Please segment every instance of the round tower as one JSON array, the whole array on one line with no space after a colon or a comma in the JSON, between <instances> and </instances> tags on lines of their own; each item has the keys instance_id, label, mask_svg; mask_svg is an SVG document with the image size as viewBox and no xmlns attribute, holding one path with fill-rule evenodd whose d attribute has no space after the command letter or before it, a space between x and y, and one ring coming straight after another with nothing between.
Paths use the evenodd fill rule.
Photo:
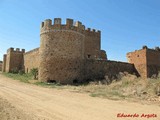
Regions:
<instances>
[{"instance_id":1,"label":"round tower","mask_svg":"<svg viewBox=\"0 0 160 120\"><path fill-rule=\"evenodd\" d=\"M62 25L61 23L61 19L59 18L55 18L54 20L54 24L52 24L52 20L48 19L43 22L42 22L41 26L40 37L40 47L39 51L40 55L39 76L39 80L45 82L59 82L63 84L69 84L74 82L78 82L82 80L83 69L84 49L84 43L85 37L84 32L85 28L80 21L75 23L77 24L73 25L73 20L71 19L67 19L66 24Z\"/></svg>"}]
</instances>

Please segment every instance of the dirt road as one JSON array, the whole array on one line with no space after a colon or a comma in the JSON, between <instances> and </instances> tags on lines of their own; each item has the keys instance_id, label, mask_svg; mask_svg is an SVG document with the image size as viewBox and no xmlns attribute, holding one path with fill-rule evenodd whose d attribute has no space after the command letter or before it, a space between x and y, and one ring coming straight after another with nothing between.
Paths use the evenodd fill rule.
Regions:
<instances>
[{"instance_id":1,"label":"dirt road","mask_svg":"<svg viewBox=\"0 0 160 120\"><path fill-rule=\"evenodd\" d=\"M149 120L160 120L160 106L156 105L144 105L140 104L121 101L115 101L99 98L91 97L87 94L74 93L64 89L60 90L55 89L43 88L38 86L22 83L18 81L12 80L9 78L7 78L0 74L0 119L3 120L18 120L16 119L23 120L78 120L133 120L148 120L146 117L141 117L141 114L154 114ZM132 114L136 114L140 116L136 118L130 117L117 117L117 113ZM6 116L10 116L7 119Z\"/></svg>"}]
</instances>

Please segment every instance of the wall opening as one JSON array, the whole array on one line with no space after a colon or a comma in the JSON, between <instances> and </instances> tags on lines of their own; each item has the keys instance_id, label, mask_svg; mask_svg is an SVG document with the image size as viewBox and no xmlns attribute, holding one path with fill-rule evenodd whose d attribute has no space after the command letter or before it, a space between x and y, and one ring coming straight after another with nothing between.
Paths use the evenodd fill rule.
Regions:
<instances>
[{"instance_id":1,"label":"wall opening","mask_svg":"<svg viewBox=\"0 0 160 120\"><path fill-rule=\"evenodd\" d=\"M28 73L28 67L26 70L26 73Z\"/></svg>"},{"instance_id":2,"label":"wall opening","mask_svg":"<svg viewBox=\"0 0 160 120\"><path fill-rule=\"evenodd\" d=\"M74 81L73 79L73 84L78 84L79 83L77 79L75 79Z\"/></svg>"},{"instance_id":3,"label":"wall opening","mask_svg":"<svg viewBox=\"0 0 160 120\"><path fill-rule=\"evenodd\" d=\"M87 58L91 58L91 55L89 54L88 53Z\"/></svg>"},{"instance_id":4,"label":"wall opening","mask_svg":"<svg viewBox=\"0 0 160 120\"><path fill-rule=\"evenodd\" d=\"M47 80L48 83L56 83L56 80Z\"/></svg>"}]
</instances>

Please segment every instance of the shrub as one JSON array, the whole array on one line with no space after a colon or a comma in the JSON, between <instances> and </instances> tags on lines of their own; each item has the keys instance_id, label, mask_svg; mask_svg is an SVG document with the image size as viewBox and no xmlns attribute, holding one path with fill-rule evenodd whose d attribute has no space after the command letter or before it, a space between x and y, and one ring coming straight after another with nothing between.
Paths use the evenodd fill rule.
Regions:
<instances>
[{"instance_id":1,"label":"shrub","mask_svg":"<svg viewBox=\"0 0 160 120\"><path fill-rule=\"evenodd\" d=\"M21 75L23 75L25 73L24 70L19 70L18 74L19 73Z\"/></svg>"},{"instance_id":2,"label":"shrub","mask_svg":"<svg viewBox=\"0 0 160 120\"><path fill-rule=\"evenodd\" d=\"M38 79L38 68L32 68L30 72L31 72L31 73L34 77L35 80Z\"/></svg>"},{"instance_id":3,"label":"shrub","mask_svg":"<svg viewBox=\"0 0 160 120\"><path fill-rule=\"evenodd\" d=\"M160 84L156 86L155 91L156 95L159 96L160 96Z\"/></svg>"},{"instance_id":4,"label":"shrub","mask_svg":"<svg viewBox=\"0 0 160 120\"><path fill-rule=\"evenodd\" d=\"M18 69L17 68L13 68L11 71L11 73L16 74L18 73Z\"/></svg>"}]
</instances>

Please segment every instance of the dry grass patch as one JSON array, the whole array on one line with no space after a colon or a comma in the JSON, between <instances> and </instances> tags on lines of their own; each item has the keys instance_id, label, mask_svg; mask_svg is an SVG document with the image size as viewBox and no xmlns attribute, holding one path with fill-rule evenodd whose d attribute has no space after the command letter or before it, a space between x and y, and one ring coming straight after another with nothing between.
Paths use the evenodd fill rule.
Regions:
<instances>
[{"instance_id":1,"label":"dry grass patch","mask_svg":"<svg viewBox=\"0 0 160 120\"><path fill-rule=\"evenodd\" d=\"M127 75L122 77L121 80L113 80L111 84L107 85L105 84L101 84L104 82L100 81L93 81L88 84L83 84L78 86L70 85L62 85L58 83L49 83L39 82L34 80L34 81L31 80L33 76L30 74L23 74L23 75L8 73L4 73L4 75L11 78L20 80L20 81L33 84L44 87L50 88L63 89L68 90L72 92L84 93L88 93L90 96L95 97L99 97L104 98L117 100L121 99L122 100L126 99L128 100L132 99L136 100L140 100L159 101L160 103L160 78L156 79L146 79L138 78L134 75L130 75L130 74Z\"/></svg>"},{"instance_id":2,"label":"dry grass patch","mask_svg":"<svg viewBox=\"0 0 160 120\"><path fill-rule=\"evenodd\" d=\"M135 77L132 75L126 75L128 76L124 76L121 80L117 81L115 80L109 85L97 84L97 82L92 82L87 85L75 86L68 86L64 88L71 89L75 92L85 93L89 93L91 97L99 97L111 99L117 100L121 99L121 100L125 99L129 100L133 99L138 100L144 100L155 101L159 101L160 97L158 96L160 93L160 79L144 79Z\"/></svg>"}]
</instances>

